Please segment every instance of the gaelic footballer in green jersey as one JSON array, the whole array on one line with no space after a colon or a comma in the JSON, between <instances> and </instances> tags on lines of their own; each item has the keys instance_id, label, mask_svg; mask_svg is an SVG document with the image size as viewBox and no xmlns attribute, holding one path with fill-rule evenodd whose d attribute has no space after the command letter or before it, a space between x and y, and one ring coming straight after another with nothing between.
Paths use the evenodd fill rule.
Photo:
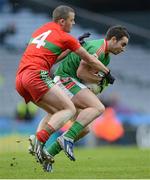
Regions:
<instances>
[{"instance_id":1,"label":"gaelic footballer in green jersey","mask_svg":"<svg viewBox=\"0 0 150 180\"><path fill-rule=\"evenodd\" d=\"M90 85L92 84L86 84L86 87L80 78L78 78L77 74L77 70L80 64L81 60L81 58L74 53L73 52L69 54L68 54L60 64L58 68L56 70L54 74L55 76L55 82L60 82L58 83L68 95L71 98L76 94L82 89L86 88L90 86L91 90L96 94L100 93L108 84L107 80L105 79L101 85L101 86L94 84L93 83L91 87ZM101 40L96 40L88 41L83 44L83 46L89 53L95 55L106 67L110 62L110 57L108 52L107 54L107 41L104 39L99 39Z\"/></svg>"}]
</instances>

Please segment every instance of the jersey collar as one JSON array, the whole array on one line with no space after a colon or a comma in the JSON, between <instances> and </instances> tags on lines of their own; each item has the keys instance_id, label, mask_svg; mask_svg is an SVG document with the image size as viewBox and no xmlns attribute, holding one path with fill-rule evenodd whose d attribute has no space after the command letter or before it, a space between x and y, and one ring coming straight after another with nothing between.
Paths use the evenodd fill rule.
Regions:
<instances>
[{"instance_id":1,"label":"jersey collar","mask_svg":"<svg viewBox=\"0 0 150 180\"><path fill-rule=\"evenodd\" d=\"M106 53L108 49L108 43L106 39L104 39L104 52Z\"/></svg>"},{"instance_id":2,"label":"jersey collar","mask_svg":"<svg viewBox=\"0 0 150 180\"><path fill-rule=\"evenodd\" d=\"M109 53L107 53L108 43L106 39L105 38L102 46L100 46L100 47L97 51L96 53L98 57L102 52L105 54L106 57Z\"/></svg>"},{"instance_id":3,"label":"jersey collar","mask_svg":"<svg viewBox=\"0 0 150 180\"><path fill-rule=\"evenodd\" d=\"M54 28L56 28L62 30L60 25L59 24L55 22L51 22Z\"/></svg>"}]
</instances>

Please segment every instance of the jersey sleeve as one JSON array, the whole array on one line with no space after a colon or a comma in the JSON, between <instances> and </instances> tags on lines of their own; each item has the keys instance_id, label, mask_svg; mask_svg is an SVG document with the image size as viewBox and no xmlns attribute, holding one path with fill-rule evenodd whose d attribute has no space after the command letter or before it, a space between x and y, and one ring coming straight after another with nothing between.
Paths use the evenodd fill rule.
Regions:
<instances>
[{"instance_id":1,"label":"jersey sleeve","mask_svg":"<svg viewBox=\"0 0 150 180\"><path fill-rule=\"evenodd\" d=\"M72 50L70 51L75 51L81 47L81 46L77 39L76 39L72 36L68 34L67 34L65 38L65 42L63 43L65 43L65 47L68 49Z\"/></svg>"},{"instance_id":2,"label":"jersey sleeve","mask_svg":"<svg viewBox=\"0 0 150 180\"><path fill-rule=\"evenodd\" d=\"M89 53L90 54L92 55L96 53L97 49L96 47L92 46L87 46L89 47L85 48Z\"/></svg>"}]
</instances>

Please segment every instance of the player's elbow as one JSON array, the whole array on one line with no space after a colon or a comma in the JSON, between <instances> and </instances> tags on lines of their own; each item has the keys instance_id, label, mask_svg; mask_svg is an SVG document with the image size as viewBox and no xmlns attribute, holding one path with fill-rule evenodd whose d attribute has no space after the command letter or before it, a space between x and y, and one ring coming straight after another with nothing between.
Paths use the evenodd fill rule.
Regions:
<instances>
[{"instance_id":1,"label":"player's elbow","mask_svg":"<svg viewBox=\"0 0 150 180\"><path fill-rule=\"evenodd\" d=\"M77 77L80 78L80 74L77 70Z\"/></svg>"},{"instance_id":2,"label":"player's elbow","mask_svg":"<svg viewBox=\"0 0 150 180\"><path fill-rule=\"evenodd\" d=\"M80 71L77 71L77 77L80 79L84 80L83 73L80 73Z\"/></svg>"}]
</instances>

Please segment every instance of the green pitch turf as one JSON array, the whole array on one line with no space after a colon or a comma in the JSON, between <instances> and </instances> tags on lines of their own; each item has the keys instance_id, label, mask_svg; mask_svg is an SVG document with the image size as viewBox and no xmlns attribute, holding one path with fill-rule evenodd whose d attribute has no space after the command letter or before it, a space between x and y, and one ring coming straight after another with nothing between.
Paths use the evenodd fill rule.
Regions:
<instances>
[{"instance_id":1,"label":"green pitch turf","mask_svg":"<svg viewBox=\"0 0 150 180\"><path fill-rule=\"evenodd\" d=\"M0 179L8 179L12 178L17 179L63 179L126 179L130 178L137 179L135 178L142 179L146 178L150 179L150 150L141 150L134 147L122 147L114 146L94 148L89 149L87 148L76 148L75 150L76 162L72 162L65 156L63 152L58 155L55 161L53 173L48 173L44 172L39 164L35 160L32 156L27 153L27 149L28 145L26 137L22 137L12 136L13 137L0 138Z\"/></svg>"}]
</instances>

